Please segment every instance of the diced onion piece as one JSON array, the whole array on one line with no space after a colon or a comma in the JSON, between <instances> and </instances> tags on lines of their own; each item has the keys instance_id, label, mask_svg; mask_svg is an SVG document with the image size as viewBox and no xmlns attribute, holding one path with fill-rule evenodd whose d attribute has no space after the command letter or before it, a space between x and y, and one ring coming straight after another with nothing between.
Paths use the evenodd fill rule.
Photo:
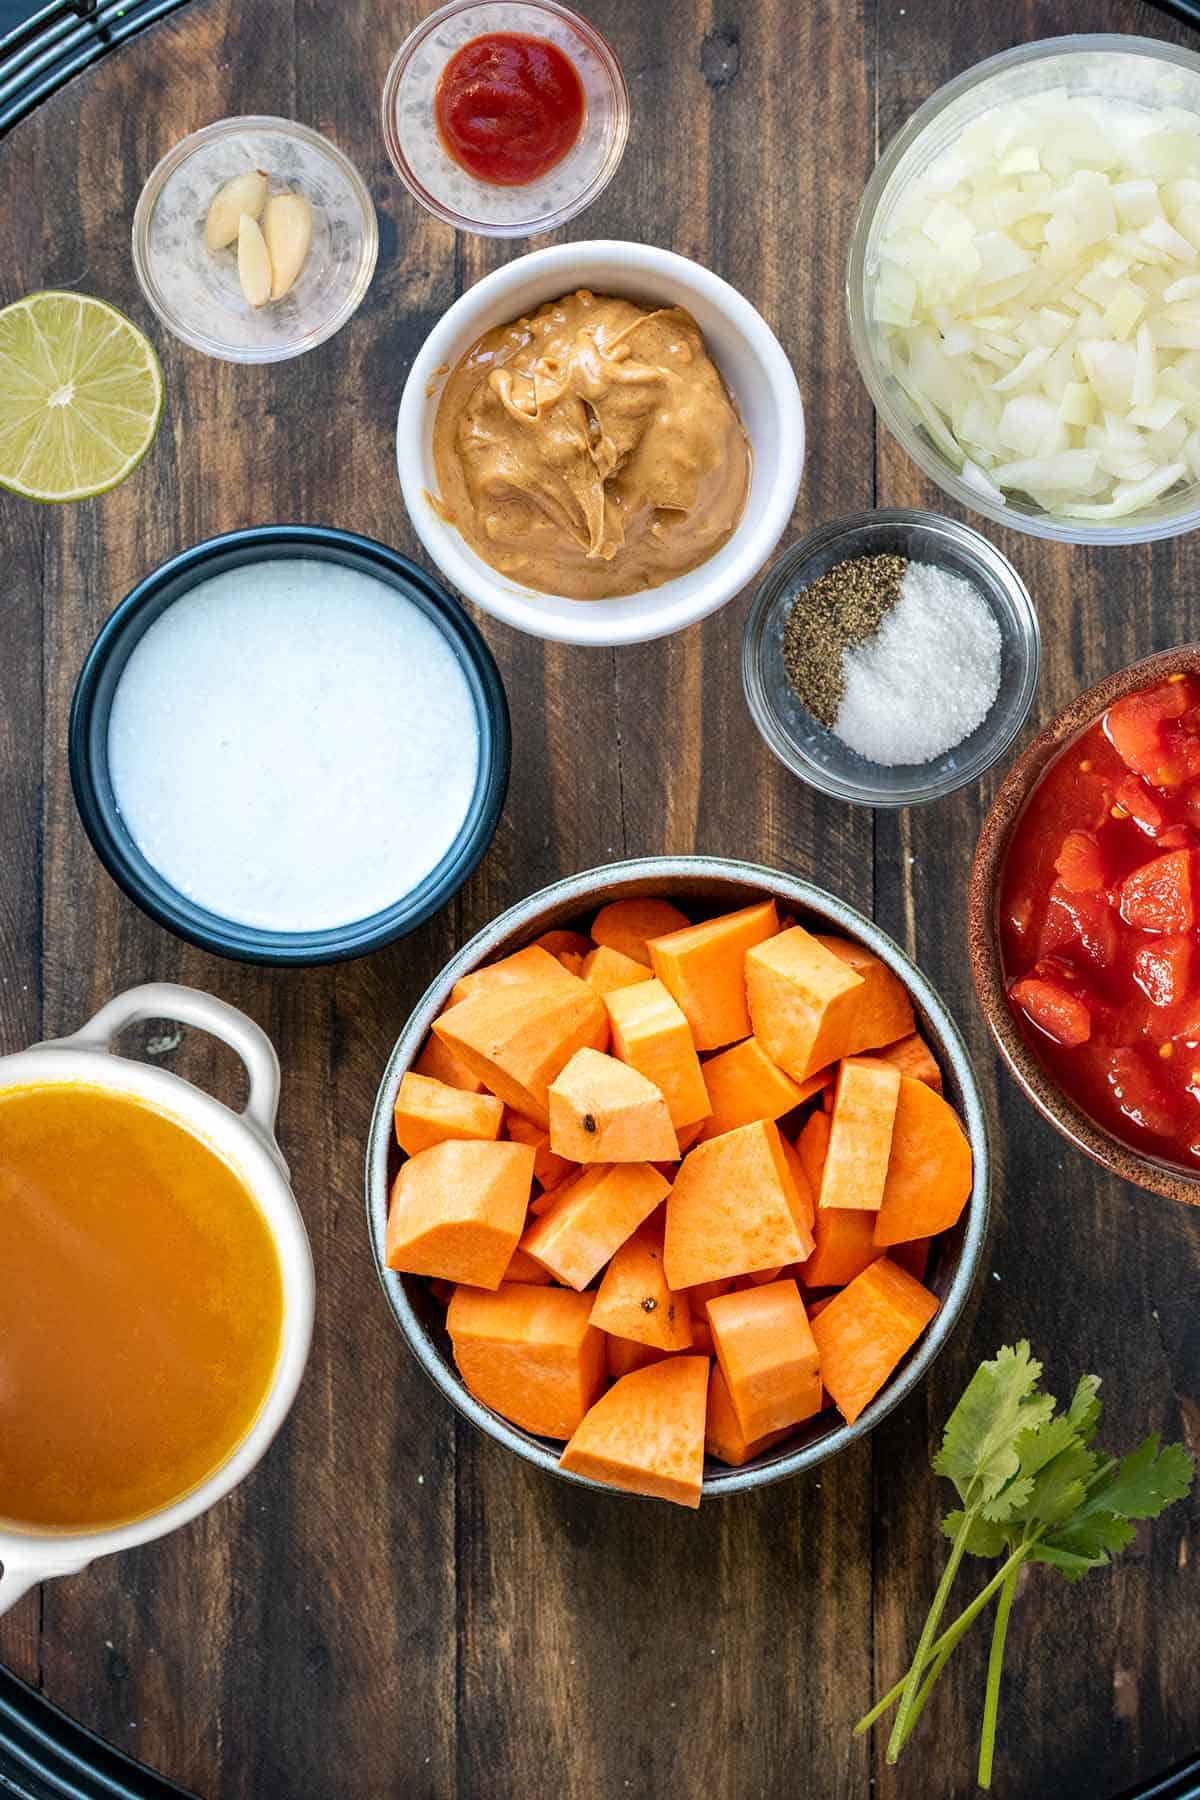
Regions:
<instances>
[{"instance_id":1,"label":"diced onion piece","mask_svg":"<svg viewBox=\"0 0 1200 1800\"><path fill-rule=\"evenodd\" d=\"M1028 384L1036 374L1050 358L1051 353L1048 347L1040 346L1029 350L1019 363L1010 373L993 383L993 390L997 392L1007 392Z\"/></svg>"},{"instance_id":2,"label":"diced onion piece","mask_svg":"<svg viewBox=\"0 0 1200 1800\"><path fill-rule=\"evenodd\" d=\"M997 465L990 471L992 481L1001 487L1054 489L1069 492L1090 481L1096 475L1097 459L1095 452L1083 450L1068 450L1046 458L1025 458Z\"/></svg>"},{"instance_id":3,"label":"diced onion piece","mask_svg":"<svg viewBox=\"0 0 1200 1800\"><path fill-rule=\"evenodd\" d=\"M1188 471L1186 463L1178 462L1167 465L1144 479L1127 485L1119 483L1112 501L1100 504L1065 504L1061 510L1070 516L1100 520L1126 516L1160 497L1181 480L1186 479Z\"/></svg>"},{"instance_id":4,"label":"diced onion piece","mask_svg":"<svg viewBox=\"0 0 1200 1800\"><path fill-rule=\"evenodd\" d=\"M969 487L998 506L1003 491L1018 490L1051 512L1076 518L1120 519L1185 481L1200 480L1200 122L1180 109L1055 90L1000 105L973 122L898 195L877 252L872 308L896 378L916 419Z\"/></svg>"}]
</instances>

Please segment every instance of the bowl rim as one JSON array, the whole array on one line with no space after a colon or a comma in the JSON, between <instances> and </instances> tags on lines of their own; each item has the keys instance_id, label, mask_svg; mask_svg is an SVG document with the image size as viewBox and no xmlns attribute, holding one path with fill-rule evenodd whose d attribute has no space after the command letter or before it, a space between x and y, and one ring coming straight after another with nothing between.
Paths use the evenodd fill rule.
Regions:
<instances>
[{"instance_id":1,"label":"bowl rim","mask_svg":"<svg viewBox=\"0 0 1200 1800\"><path fill-rule=\"evenodd\" d=\"M276 115L250 114L223 117L184 135L161 157L147 177L138 196L131 226L131 254L140 291L161 324L176 338L190 348L215 359L242 365L266 365L289 361L318 347L338 332L356 313L374 277L379 251L378 219L368 186L354 162L328 136L301 122ZM168 179L202 146L242 130L274 131L299 138L327 156L337 166L353 192L362 214L363 246L357 273L344 299L324 323L305 334L301 342L241 348L186 325L167 304L151 271L148 252L149 230L157 204Z\"/></svg>"},{"instance_id":2,"label":"bowl rim","mask_svg":"<svg viewBox=\"0 0 1200 1800\"><path fill-rule=\"evenodd\" d=\"M1200 54L1188 47L1129 33L1082 33L1024 42L976 63L930 93L887 144L869 176L852 223L844 289L852 351L860 376L885 428L920 470L953 500L996 525L1049 541L1075 545L1124 545L1162 541L1194 531L1200 523L1200 502L1189 512L1137 526L1132 520L1109 525L1059 520L1046 513L1027 513L993 502L986 493L967 482L933 450L912 418L896 403L888 380L871 349L865 290L866 249L878 208L897 167L929 125L950 105L997 74L1026 63L1088 53L1139 57L1188 69L1200 81Z\"/></svg>"},{"instance_id":3,"label":"bowl rim","mask_svg":"<svg viewBox=\"0 0 1200 1800\"><path fill-rule=\"evenodd\" d=\"M1133 1148L1092 1118L1061 1089L1024 1038L1008 1001L996 926L996 910L999 885L1012 836L1030 798L1054 760L1117 699L1178 671L1200 674L1200 642L1193 642L1141 658L1116 670L1081 692L1049 720L1006 775L984 820L975 851L968 885L968 953L977 997L995 1047L1025 1097L1060 1135L1101 1167L1140 1188L1189 1205L1200 1205L1200 1173L1193 1177L1180 1165L1156 1159Z\"/></svg>"},{"instance_id":4,"label":"bowl rim","mask_svg":"<svg viewBox=\"0 0 1200 1800\"><path fill-rule=\"evenodd\" d=\"M562 878L510 906L473 936L444 967L414 1007L389 1056L379 1086L368 1139L365 1174L367 1223L376 1270L386 1301L411 1353L444 1397L480 1431L534 1465L575 1485L627 1499L639 1498L559 1467L557 1451L547 1442L512 1425L474 1399L428 1337L408 1297L403 1277L387 1269L384 1259L394 1101L400 1080L418 1053L433 1019L458 979L504 945L532 934L547 911L565 902L583 911L624 885L670 877L677 880L719 880L741 889L754 888L794 905L855 937L898 974L923 1012L962 1095L964 1123L974 1158L972 1189L964 1212L965 1228L959 1262L935 1318L898 1373L852 1424L842 1423L817 1440L759 1462L703 1475L704 1496L745 1492L809 1470L866 1435L919 1385L957 1326L980 1268L989 1219L991 1170L990 1136L983 1098L964 1039L935 987L891 938L857 909L808 881L753 862L699 855L632 857Z\"/></svg>"},{"instance_id":5,"label":"bowl rim","mask_svg":"<svg viewBox=\"0 0 1200 1800\"><path fill-rule=\"evenodd\" d=\"M502 239L524 237L555 230L572 220L599 198L615 177L627 145L631 120L630 94L620 59L608 38L590 21L558 0L518 0L523 6L550 15L574 30L594 55L611 82L614 108L614 139L598 169L569 204L516 221L491 222L479 220L443 203L427 189L405 156L396 127L396 104L402 79L417 52L435 30L447 20L486 4L490 0L450 0L424 17L404 39L389 65L381 93L381 129L390 163L411 196L430 214L468 234Z\"/></svg>"},{"instance_id":6,"label":"bowl rim","mask_svg":"<svg viewBox=\"0 0 1200 1800\"><path fill-rule=\"evenodd\" d=\"M73 694L68 729L68 762L75 802L86 833L101 863L123 892L155 922L202 950L234 960L276 967L330 964L369 954L408 934L448 903L478 865L494 837L507 792L512 756L511 723L504 686L490 649L465 610L423 570L403 555L372 539L325 525L276 524L248 527L207 539L169 558L134 586L105 621L84 660ZM97 709L112 703L104 688L112 660L135 645L161 612L207 580L214 566L289 558L329 560L352 566L421 602L456 652L471 689L479 727L479 764L473 796L460 833L439 863L406 896L363 919L313 932L278 932L229 920L182 895L145 857L131 855L107 777L107 738L97 727ZM142 865L156 878L148 881Z\"/></svg>"},{"instance_id":7,"label":"bowl rim","mask_svg":"<svg viewBox=\"0 0 1200 1800\"><path fill-rule=\"evenodd\" d=\"M789 524L805 465L805 416L800 388L790 361L773 330L751 302L723 278L681 254L632 240L595 239L532 250L491 272L462 294L431 329L411 368L400 401L396 433L397 468L408 517L425 550L446 581L478 608L527 634L549 641L601 647L648 641L679 631L718 610L755 579ZM729 321L762 366L764 390L789 428L781 434L782 451L771 468L755 456L752 483L763 482L762 517L748 532L745 513L726 546L739 546L735 560L720 578L703 577L704 563L688 574L699 577L695 592L682 601L660 598L674 583L611 599L578 600L523 590L496 572L485 574L457 532L435 516L422 468L426 426L436 408L442 377L479 333L478 319L535 276L545 287L543 300L558 298L566 288L587 286L590 268L619 261L634 277L678 287L678 303L687 306L697 294ZM551 603L572 608L566 618L545 611Z\"/></svg>"},{"instance_id":8,"label":"bowl rim","mask_svg":"<svg viewBox=\"0 0 1200 1800\"><path fill-rule=\"evenodd\" d=\"M1025 581L1009 559L972 524L922 508L867 509L826 521L786 547L762 576L744 625L741 662L743 689L750 714L767 747L789 771L819 791L853 804L886 810L928 804L978 781L1004 755L1023 727L1036 697L1041 667L1041 633L1037 611ZM1024 653L1016 707L1007 724L979 756L934 782L886 791L839 778L816 763L796 740L777 728L766 704L761 673L766 622L782 586L791 584L800 567L818 551L869 527L916 527L957 545L976 565L986 567L1006 590L1022 625L1018 637Z\"/></svg>"}]
</instances>

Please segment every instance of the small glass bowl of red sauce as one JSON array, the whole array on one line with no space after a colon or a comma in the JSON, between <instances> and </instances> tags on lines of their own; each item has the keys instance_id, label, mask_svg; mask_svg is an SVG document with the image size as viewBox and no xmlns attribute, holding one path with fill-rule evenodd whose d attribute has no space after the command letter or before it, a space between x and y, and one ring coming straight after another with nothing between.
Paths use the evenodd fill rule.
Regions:
<instances>
[{"instance_id":1,"label":"small glass bowl of red sauce","mask_svg":"<svg viewBox=\"0 0 1200 1800\"><path fill-rule=\"evenodd\" d=\"M477 234L516 237L551 231L579 213L605 189L621 160L629 130L629 99L620 64L608 43L586 20L553 0L453 0L425 19L397 52L385 82L382 111L384 136L393 165L415 198L432 213L459 229Z\"/></svg>"},{"instance_id":2,"label":"small glass bowl of red sauce","mask_svg":"<svg viewBox=\"0 0 1200 1800\"><path fill-rule=\"evenodd\" d=\"M1005 1059L1038 1107L1083 1149L1129 1180L1192 1203L1200 1200L1200 646L1190 645L1149 658L1092 689L1049 726L1008 776L984 828L972 880L970 944L981 1001Z\"/></svg>"}]
</instances>

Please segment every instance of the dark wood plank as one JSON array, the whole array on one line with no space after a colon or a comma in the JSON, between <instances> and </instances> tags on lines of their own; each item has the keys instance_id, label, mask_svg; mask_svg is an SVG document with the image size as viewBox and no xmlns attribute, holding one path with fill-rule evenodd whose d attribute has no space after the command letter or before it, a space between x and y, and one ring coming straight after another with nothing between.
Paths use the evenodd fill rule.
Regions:
<instances>
[{"instance_id":1,"label":"dark wood plank","mask_svg":"<svg viewBox=\"0 0 1200 1800\"><path fill-rule=\"evenodd\" d=\"M932 975L965 1031L986 1084L997 1167L986 1269L963 1325L919 1399L876 1433L876 1686L882 1692L902 1671L940 1568L935 1507L950 1504L925 1478L926 1450L977 1361L1024 1334L1046 1361L1048 1384L1063 1394L1086 1368L1104 1375L1105 1427L1118 1447L1131 1444L1152 1428L1179 1438L1200 1383L1197 1337L1182 1310L1200 1275L1198 1222L1170 1203L1136 1192L1087 1164L1032 1113L992 1054L967 969L963 925L971 848L1002 771L933 808L878 819L876 843L877 916ZM1066 1793L1109 1795L1182 1758L1200 1741L1200 1702L1171 1659L1176 1626L1200 1604L1193 1504L1175 1511L1110 1573L1093 1576L1069 1594L1044 1570L1023 1577L1011 1624L997 1788L1033 1800L1057 1800ZM1141 654L1192 638L1188 539L1149 549L1068 550L974 520L1020 570L1039 608L1044 652L1041 686L1026 737L1085 685ZM1088 30L1136 31L1198 46L1198 39L1151 7L1101 3L1084 21L1070 3L1007 4L878 8L877 103L880 149L929 93L969 64L1022 40ZM956 1800L970 1783L986 1670L987 1632L951 1665L921 1729L941 1752L920 1769L927 1800ZM881 505L923 505L964 516L880 433L878 498ZM886 1769L883 1734L876 1743L876 1793L902 1797L914 1792L912 1768ZM964 1605L976 1577L961 1577Z\"/></svg>"},{"instance_id":2,"label":"dark wood plank","mask_svg":"<svg viewBox=\"0 0 1200 1800\"><path fill-rule=\"evenodd\" d=\"M333 16L321 0L198 0L45 105L0 147L0 205L16 248L0 271L0 300L51 283L84 285L147 320L128 260L128 221L144 174L184 131L235 110L279 110L331 132L364 170L379 210L383 251L373 288L352 326L311 357L273 371L233 369L192 355L155 330L168 385L168 413L155 453L131 483L99 503L48 514L0 498L6 589L0 680L0 801L12 844L0 865L0 1051L74 1025L115 988L162 975L210 987L257 1016L281 1047L286 1085L281 1128L318 1260L319 1317L310 1372L287 1431L239 1495L185 1533L28 1598L0 1626L0 1654L83 1719L214 1799L527 1796L550 1781L565 1800L632 1794L862 1796L957 1796L969 1790L983 1651L965 1651L926 1727L937 1756L913 1753L894 1775L849 1729L876 1685L894 1679L937 1566L928 1446L974 1360L1020 1330L1047 1346L1056 1382L1089 1365L1106 1372L1114 1437L1198 1428L1197 1221L1104 1181L1038 1123L995 1068L971 995L958 926L971 847L993 782L930 811L879 819L819 800L784 775L752 731L739 690L743 600L671 642L616 652L565 651L486 622L513 708L515 781L494 848L452 909L400 947L343 970L271 977L190 952L124 902L91 857L69 798L63 739L72 683L92 634L132 582L177 548L240 524L296 517L354 528L414 551L395 480L391 438L400 387L424 334L463 286L525 247L456 238L410 203L386 162L375 114L387 60L423 6L366 0ZM697 848L793 868L870 910L928 967L968 1032L992 1096L1000 1191L986 1279L933 1380L873 1440L808 1479L690 1515L568 1489L534 1475L456 1422L404 1352L375 1287L362 1217L361 1160L377 1077L407 1010L455 944L519 896L562 873L625 854ZM879 501L941 503L875 428L849 353L840 286L853 209L880 140L945 76L1013 40L1079 27L1068 3L841 4L595 0L586 10L618 45L631 86L635 131L621 176L567 235L648 238L697 257L747 292L782 337L805 393L810 456L794 527ZM1195 1520L1180 1511L1121 1567L1061 1605L1046 1581L1030 1580L1016 1609L1001 1792L1102 1799L1183 1754L1200 1736L1190 1640L1197 1599ZM1188 633L1188 547L1073 555L996 533L1036 591L1047 644L1043 716L1104 668ZM170 1065L233 1096L239 1079L228 1058L186 1033ZM1173 34L1155 13L1101 0L1092 25Z\"/></svg>"}]
</instances>

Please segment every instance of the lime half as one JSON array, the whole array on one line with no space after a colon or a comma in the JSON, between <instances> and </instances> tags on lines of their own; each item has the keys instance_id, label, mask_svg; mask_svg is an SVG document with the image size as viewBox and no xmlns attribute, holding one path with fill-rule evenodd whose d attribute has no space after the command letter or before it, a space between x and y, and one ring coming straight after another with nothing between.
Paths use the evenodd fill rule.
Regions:
<instances>
[{"instance_id":1,"label":"lime half","mask_svg":"<svg viewBox=\"0 0 1200 1800\"><path fill-rule=\"evenodd\" d=\"M0 485L36 501L63 502L95 496L118 485L138 466L156 436L163 403L162 371L150 342L128 318L104 301L71 292L43 290L0 310Z\"/></svg>"}]
</instances>

